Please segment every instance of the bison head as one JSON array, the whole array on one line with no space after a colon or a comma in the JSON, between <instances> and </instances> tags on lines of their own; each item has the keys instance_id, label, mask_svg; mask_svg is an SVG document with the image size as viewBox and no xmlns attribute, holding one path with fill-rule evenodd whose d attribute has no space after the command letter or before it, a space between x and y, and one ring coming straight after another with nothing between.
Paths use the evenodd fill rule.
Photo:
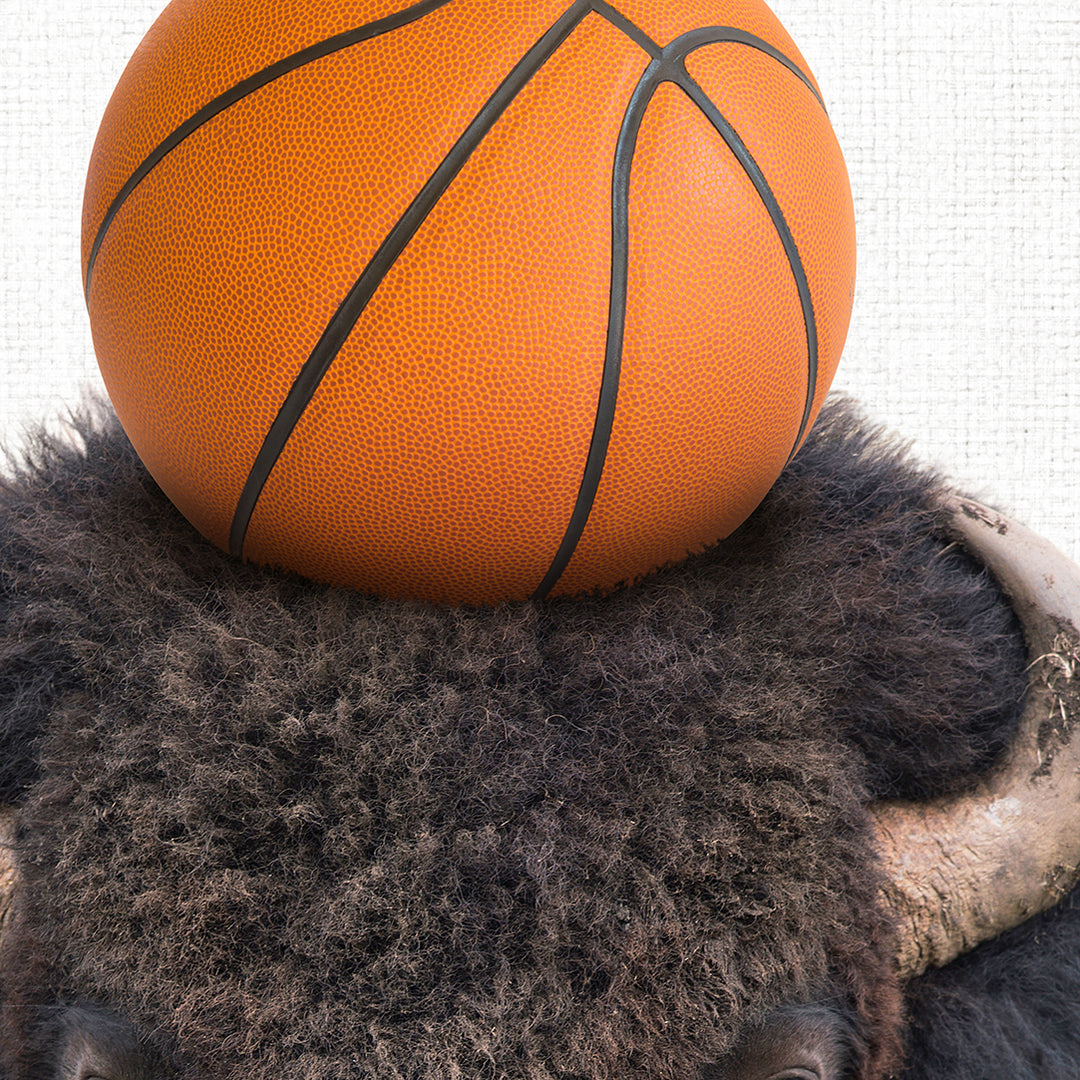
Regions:
<instances>
[{"instance_id":1,"label":"bison head","mask_svg":"<svg viewBox=\"0 0 1080 1080\"><path fill-rule=\"evenodd\" d=\"M1051 906L1076 881L1080 833L1076 717L1080 590L1074 568L1019 527L945 490L835 405L755 516L728 542L613 595L469 611L377 602L235 565L202 542L167 505L114 427L83 426L79 451L45 441L2 493L0 800L11 806L9 891L0 947L0 1072L10 1080L281 1077L417 1080L664 1078L726 1080L875 1080L901 1069L906 981Z\"/></svg>"}]
</instances>

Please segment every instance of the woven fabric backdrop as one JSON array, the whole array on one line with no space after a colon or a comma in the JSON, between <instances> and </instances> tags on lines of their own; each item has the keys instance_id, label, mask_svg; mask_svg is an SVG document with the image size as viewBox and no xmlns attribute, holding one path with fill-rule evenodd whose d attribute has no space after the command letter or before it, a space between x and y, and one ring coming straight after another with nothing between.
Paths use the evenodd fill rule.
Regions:
<instances>
[{"instance_id":1,"label":"woven fabric backdrop","mask_svg":"<svg viewBox=\"0 0 1080 1080\"><path fill-rule=\"evenodd\" d=\"M1074 0L774 0L773 5L818 77L851 174L859 236L859 276L853 322L835 387L862 400L871 416L913 442L914 451L960 483L1014 513L1080 559L1080 9ZM5 376L0 416L8 442L28 423L58 414L98 380L79 283L79 228L84 171L99 120L115 81L140 38L165 4L150 0L0 0L3 46L0 73L0 360Z\"/></svg>"}]
</instances>

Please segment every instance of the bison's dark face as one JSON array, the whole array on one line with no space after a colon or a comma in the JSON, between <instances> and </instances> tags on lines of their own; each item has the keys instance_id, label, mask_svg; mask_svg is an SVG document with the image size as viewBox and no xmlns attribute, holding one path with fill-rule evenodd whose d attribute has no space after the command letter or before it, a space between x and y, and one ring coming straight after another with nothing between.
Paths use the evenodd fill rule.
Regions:
<instances>
[{"instance_id":1,"label":"bison's dark face","mask_svg":"<svg viewBox=\"0 0 1080 1080\"><path fill-rule=\"evenodd\" d=\"M467 612L383 603L253 572L208 549L167 506L116 433L85 433L86 454L50 448L3 496L2 801L14 807L16 880L0 947L0 1071L8 1080L275 1077L455 1080L637 1077L722 1080L871 1080L897 1072L904 1035L902 982L929 963L942 963L1053 902L1076 876L1077 763L1067 757L1080 599L1063 563L1030 571L1026 533L964 503L947 504L940 488L834 408L754 518L723 546L613 596ZM1017 621L982 564L1010 591L1037 662L1031 669Z\"/></svg>"}]
</instances>

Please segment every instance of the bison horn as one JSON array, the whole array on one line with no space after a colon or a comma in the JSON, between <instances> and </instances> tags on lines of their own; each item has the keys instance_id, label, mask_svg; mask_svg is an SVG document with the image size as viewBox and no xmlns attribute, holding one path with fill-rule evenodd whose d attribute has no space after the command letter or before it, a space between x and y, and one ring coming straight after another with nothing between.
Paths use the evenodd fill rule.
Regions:
<instances>
[{"instance_id":1,"label":"bison horn","mask_svg":"<svg viewBox=\"0 0 1080 1080\"><path fill-rule=\"evenodd\" d=\"M13 812L0 807L0 943L2 943L15 888L16 870L12 852L15 827L15 817Z\"/></svg>"},{"instance_id":2,"label":"bison horn","mask_svg":"<svg viewBox=\"0 0 1080 1080\"><path fill-rule=\"evenodd\" d=\"M957 537L987 568L1010 599L1024 630L1029 652L1029 686L1019 732L1003 758L971 793L924 804L886 802L872 808L884 876L883 896L899 927L898 960L902 978L939 966L1052 906L1080 879L1080 740L1074 733L1080 713L1080 568L1046 541L976 502L954 498L950 503Z\"/></svg>"}]
</instances>

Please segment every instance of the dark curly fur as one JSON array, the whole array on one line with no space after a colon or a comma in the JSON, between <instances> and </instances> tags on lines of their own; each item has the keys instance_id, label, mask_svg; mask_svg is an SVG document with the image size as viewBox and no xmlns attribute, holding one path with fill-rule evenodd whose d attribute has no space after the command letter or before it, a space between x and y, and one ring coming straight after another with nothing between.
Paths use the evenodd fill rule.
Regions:
<instances>
[{"instance_id":1,"label":"dark curly fur","mask_svg":"<svg viewBox=\"0 0 1080 1080\"><path fill-rule=\"evenodd\" d=\"M89 1001L128 1016L193 1075L202 1067L219 1077L402 1078L690 1077L729 1050L742 1028L783 1003L829 1000L854 1015L864 1080L893 1071L903 1033L900 994L890 969L891 931L879 908L865 806L879 796L926 797L968 785L1012 735L1024 683L1021 635L994 586L943 534L938 482L841 406L833 405L758 512L729 542L610 596L464 611L382 602L243 567L210 547L171 509L113 424L81 426L79 450L44 439L0 496L3 637L0 642L0 801L19 802L23 901L0 968L1 1046L16 1079L29 1074L36 1029L56 1001ZM915 988L912 1078L930 1077L964 1037L946 1030L950 993L974 1002L994 985L993 960L971 959Z\"/></svg>"},{"instance_id":2,"label":"dark curly fur","mask_svg":"<svg viewBox=\"0 0 1080 1080\"><path fill-rule=\"evenodd\" d=\"M915 980L910 989L909 1065L903 1080L1074 1080L1080 1073L1080 889L1075 889L1057 908L1037 917L946 967Z\"/></svg>"}]
</instances>

